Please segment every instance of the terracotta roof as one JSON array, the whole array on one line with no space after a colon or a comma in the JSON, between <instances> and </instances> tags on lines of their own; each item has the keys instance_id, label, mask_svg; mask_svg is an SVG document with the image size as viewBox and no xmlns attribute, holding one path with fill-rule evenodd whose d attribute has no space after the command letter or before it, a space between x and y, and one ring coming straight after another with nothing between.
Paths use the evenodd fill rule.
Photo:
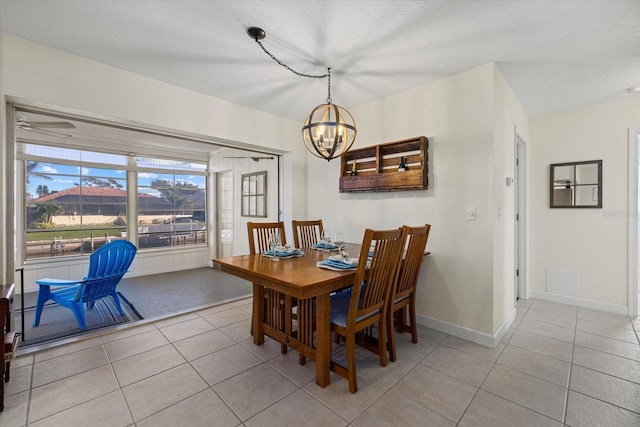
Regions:
<instances>
[{"instance_id":1,"label":"terracotta roof","mask_svg":"<svg viewBox=\"0 0 640 427\"><path fill-rule=\"evenodd\" d=\"M103 197L121 197L126 198L126 191L117 188L107 187L76 186L53 193L33 200L34 203L39 203L51 201L60 197L72 195L73 196L86 196L90 197L94 196Z\"/></svg>"}]
</instances>

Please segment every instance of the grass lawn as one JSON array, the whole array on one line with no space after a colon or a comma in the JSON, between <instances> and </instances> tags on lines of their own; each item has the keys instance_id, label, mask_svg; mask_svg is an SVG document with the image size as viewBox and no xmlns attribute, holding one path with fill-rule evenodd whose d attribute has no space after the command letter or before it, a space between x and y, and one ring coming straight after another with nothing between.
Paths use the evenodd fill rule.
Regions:
<instances>
[{"instance_id":1,"label":"grass lawn","mask_svg":"<svg viewBox=\"0 0 640 427\"><path fill-rule=\"evenodd\" d=\"M48 229L44 229L37 231L27 231L27 242L42 241L50 241L55 238L70 239L78 239L82 238L86 239L90 238L92 234L94 238L112 237L120 237L122 232L126 232L126 228L121 226L102 226L94 228L79 230L75 227L59 227Z\"/></svg>"}]
</instances>

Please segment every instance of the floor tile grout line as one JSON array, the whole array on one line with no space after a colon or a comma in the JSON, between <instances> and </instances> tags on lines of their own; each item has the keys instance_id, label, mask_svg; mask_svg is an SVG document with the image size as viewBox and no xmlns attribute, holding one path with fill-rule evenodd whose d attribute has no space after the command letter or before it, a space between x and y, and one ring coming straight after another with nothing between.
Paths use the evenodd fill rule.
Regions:
<instances>
[{"instance_id":1,"label":"floor tile grout line","mask_svg":"<svg viewBox=\"0 0 640 427\"><path fill-rule=\"evenodd\" d=\"M599 352L609 356L614 356L623 359L638 363L640 363L640 360L634 359L607 351L601 349L590 347L585 345L579 344L574 343L574 347L578 347L587 349L593 351Z\"/></svg>"},{"instance_id":2,"label":"floor tile grout line","mask_svg":"<svg viewBox=\"0 0 640 427\"><path fill-rule=\"evenodd\" d=\"M437 345L434 348L430 350L418 361L412 359L408 359L413 365L411 368L390 385L388 385L375 381L375 379L364 374L361 374L373 382L383 386L387 389L376 399L358 414L351 422L347 421L349 426L353 425L354 421L363 414L377 402L397 384L417 366L430 354L443 344L444 340L449 336L448 333L446 338L441 342L434 341L427 338L422 338ZM448 420L448 418L431 408L424 406L419 402L416 402L417 404L430 411ZM329 408L331 410L343 419L338 413ZM451 376L442 372L440 372L448 376Z\"/></svg>"},{"instance_id":3,"label":"floor tile grout line","mask_svg":"<svg viewBox=\"0 0 640 427\"><path fill-rule=\"evenodd\" d=\"M491 361L492 365L488 372L489 372L485 377L481 384L477 389L473 397L470 401L469 406L468 404L458 422L458 425L462 419L467 412L468 409L471 403L474 400L482 386L482 384L484 384L490 373L495 367L496 364L498 364L498 360L500 356L501 355L502 355L507 346L512 345L516 346L515 345L510 343L512 339L513 335L512 333L511 336L505 341L507 342L500 341L504 344L504 348L500 351L500 355L498 357L495 361ZM415 360L411 360L412 363L414 367L421 363L422 360L426 357L433 351L441 345L452 348L458 351L462 351L463 352L471 355L475 357L480 357L475 355L451 346L443 342L450 336L448 335L447 335L444 340L439 342L435 341L436 345L433 349L422 358L421 361L416 362ZM31 366L32 371L31 372L30 386L29 393L29 398L28 405L32 404L31 403L31 394L33 390L33 384L35 372L35 368L36 364L41 362L36 362L35 361L35 356L32 356L33 358L29 366ZM576 343L575 345L575 336L578 331L577 326L577 324L575 329L574 327L574 341L572 344L571 360L570 365L570 369L569 378L571 374L571 369L573 368L574 364L574 352L577 345ZM296 390L303 390L305 393L309 394L303 387L307 384L300 386L298 385L292 381L285 375L276 369L272 367L277 372L288 380L295 384L296 388L297 389L286 395L288 396L291 394L296 392ZM568 386L567 388L566 386L567 392L565 396L565 402L563 414L563 419L567 418L566 417L566 415L568 400L568 395L569 391L573 391L574 390L570 390L570 386ZM586 394L574 391L576 393L578 393L612 405L633 413L637 413L635 411L631 411L627 409L606 401L587 395ZM62 357L85 350L89 349L88 348L86 349L79 349L67 354L65 354L48 359L46 359L42 362L54 359L58 357ZM633 359L629 359L618 355L606 352L604 352L598 349L589 348L589 347L584 347L589 349L591 350L603 353L609 355L613 355L617 357L621 357L633 361ZM382 395L383 395L389 391L393 386L394 385L388 386L386 384L382 384L385 388L385 389ZM377 402L380 398L378 398L360 413L358 416L362 415L366 410ZM168 340L164 334L162 334L167 340L176 350L177 352L177 349L174 344L177 342L182 341L180 340L176 341L172 341ZM107 352L106 351L105 345L108 344L101 341L103 340L99 340L102 342L98 345L102 345L103 351ZM409 371L404 373L394 384L395 384L399 381L411 371L409 370ZM270 361L266 360L263 360L259 357L261 360L261 365L267 364L268 366L269 362ZM118 380L118 387L121 393L122 395L123 393L123 389ZM539 413L523 406L515 402L512 402L513 403L517 405L537 413ZM268 407L270 407L276 404L286 397L287 396L285 396L280 399ZM615 375L607 374L606 372L602 372L602 375L603 374L616 378ZM327 408L330 410L335 414L339 416L342 420L343 418L338 414L330 408ZM166 409L179 403L180 402L176 402L166 408L161 409L163 410ZM113 371L113 367L112 363L116 363L114 362L108 361L111 366L112 371ZM235 342L237 344L241 344L239 343L229 336L229 338ZM215 394L215 390L213 390L213 386L208 386L208 388L212 389ZM252 418L249 418L243 422L242 423L243 426L247 420L248 421ZM626 380L625 378L620 378L622 379L629 382L633 383L633 381ZM155 349L150 349L147 351L152 351L158 348L153 348ZM186 360L186 357L182 356L182 354L178 352L185 360ZM29 414L29 409L27 409L27 418ZM632 329L633 327L635 332L635 325L632 324ZM513 329L518 331L519 326ZM161 329L156 326L154 327L158 330ZM318 400L314 397L316 396L310 395L312 397L316 400ZM523 317L519 323L521 323L524 318L524 315ZM203 331L202 334L207 332L211 332L209 331ZM140 334L137 334L130 336L133 337ZM543 414L540 415L542 415L548 418L550 418L549 417ZM214 326L214 330L219 328ZM185 361L189 364L191 363L190 361ZM193 338L191 337L186 337L188 338L184 338L184 339ZM268 408L264 408L261 412L267 409ZM529 307L525 309L528 311L530 307ZM591 369L592 368L584 367L587 369ZM186 399L189 399L185 397L182 401ZM352 421L349 425L353 425ZM131 337L126 337L122 339L129 338ZM424 338L430 341L432 341L427 338ZM233 410L230 411L235 414ZM133 355L129 357L132 357L136 355ZM80 372L76 374L81 374L81 372ZM490 393L485 390L484 389L485 392ZM504 399L510 402L508 399ZM133 417L131 414L131 418L133 419ZM449 375L445 373L444 373L442 374ZM599 371L594 370L594 371L599 372ZM326 407L327 406L323 404L323 406L325 406ZM574 365L577 366L581 366L579 365ZM353 420L357 419L357 417ZM345 420L345 422L349 422L347 421ZM224 334L227 336L229 335ZM203 391L198 392L199 393ZM101 396L96 397L97 398ZM587 333L589 332L584 332ZM121 359L124 360L126 359ZM486 360L488 359L483 359ZM114 374L115 376L115 371ZM117 380L117 375L116 378ZM536 378L538 377L533 377ZM125 401L126 403L126 398Z\"/></svg>"},{"instance_id":4,"label":"floor tile grout line","mask_svg":"<svg viewBox=\"0 0 640 427\"><path fill-rule=\"evenodd\" d=\"M519 403L506 398L495 394L490 391L483 389L482 387L493 370L496 365L503 367L503 365L499 365L498 362L502 354L506 349L509 344L510 346L511 336L505 346L500 353L500 354L493 363L487 374L480 385L478 386L476 391L473 397L470 401L456 425L459 425L462 420L476 397L481 390L486 393L488 393L500 399L504 400L527 410L548 418L550 420L559 421L555 419L539 412L533 409L527 407ZM513 370L524 375L526 375L536 379L549 382L545 380L525 373L517 370ZM558 384L550 383L551 384L557 385Z\"/></svg>"},{"instance_id":5,"label":"floor tile grout line","mask_svg":"<svg viewBox=\"0 0 640 427\"><path fill-rule=\"evenodd\" d=\"M75 404L50 414L37 420L29 421L31 408L33 387L33 381L35 374L35 362L32 371L29 394L29 400L27 406L25 425L26 427L33 422L41 421L71 409L103 397L111 393L118 391L122 394L130 414L131 416L131 412L123 393L116 375L109 361L107 364L92 369L97 369L109 365L116 381L117 388L94 397ZM83 374L91 370L77 373L60 379L56 381L60 381L74 376ZM34 387L37 388L51 384L55 381ZM72 354L83 350L79 350L68 354ZM104 353L107 354L102 343ZM132 416L130 420L135 420ZM52 359L46 359L47 361Z\"/></svg>"},{"instance_id":6,"label":"floor tile grout line","mask_svg":"<svg viewBox=\"0 0 640 427\"><path fill-rule=\"evenodd\" d=\"M207 386L207 389L210 389L220 400L234 415L244 426L244 422L241 418L217 392L214 388L215 384L213 385L209 384L209 383L196 368L196 367L192 365L192 362L199 359L199 358L190 361L180 352L178 348L176 348L174 342L169 342L174 348L186 361L189 366L202 380ZM203 356L201 357L205 357L218 351L224 350L223 348ZM232 346L226 347L224 349L231 347ZM195 395L188 397L190 398L196 395ZM236 346L241 344L237 343ZM201 391L196 394L203 392ZM167 409L166 407L162 410ZM255 366L260 366L259 364ZM232 339L232 341L236 341ZM253 368L248 368L251 369Z\"/></svg>"},{"instance_id":7,"label":"floor tile grout line","mask_svg":"<svg viewBox=\"0 0 640 427\"><path fill-rule=\"evenodd\" d=\"M185 362L180 364L155 373L152 375L141 379L133 383L127 385L126 387L136 384L154 377L158 375L180 366L187 365L199 376L207 387L205 389L197 391L197 392L182 399L143 418L139 420L136 420L132 413L125 395L123 389L118 379L118 384L120 385L120 389L123 395L124 399L131 414L131 418L135 424L157 414L162 411L178 404L199 394L208 389L210 389L228 408L236 417L238 420L242 421L238 415L229 406L222 398L213 388L200 373L191 363L176 347L174 343L182 340L179 340L174 342L170 340L163 334L168 343L182 358ZM154 351L161 347L157 347L128 357L133 357L150 351ZM156 326L156 327L161 333L160 328ZM120 359L125 361L126 359Z\"/></svg>"},{"instance_id":8,"label":"floor tile grout line","mask_svg":"<svg viewBox=\"0 0 640 427\"><path fill-rule=\"evenodd\" d=\"M572 392L586 397L606 404L617 408L630 413L636 415L640 417L640 411L636 411L623 407L619 405L602 399L597 397L592 396L588 394L579 391L573 390L569 390Z\"/></svg>"},{"instance_id":9,"label":"floor tile grout line","mask_svg":"<svg viewBox=\"0 0 640 427\"><path fill-rule=\"evenodd\" d=\"M301 387L298 387L292 391L276 401L270 404L255 414L251 416L245 420L243 420L237 415L236 415L239 420L243 423L243 425L247 422L256 417L260 414L266 411L279 403L283 400L300 390L301 390ZM284 377L289 381L293 383L294 382L284 376L277 371L276 372ZM294 383L296 386L298 385ZM347 422L349 421L344 420Z\"/></svg>"},{"instance_id":10,"label":"floor tile grout line","mask_svg":"<svg viewBox=\"0 0 640 427\"><path fill-rule=\"evenodd\" d=\"M570 365L569 366L569 370L568 381L566 389L565 394L563 409L563 413L562 420L563 424L566 424L566 421L569 401L568 397L571 389L571 382L574 363L575 342L576 338L577 330L578 310L576 313L576 327L574 330L574 337L572 345Z\"/></svg>"},{"instance_id":11,"label":"floor tile grout line","mask_svg":"<svg viewBox=\"0 0 640 427\"><path fill-rule=\"evenodd\" d=\"M325 408L333 413L341 419L348 423L347 425L352 425L353 421L350 422L328 406L312 394L303 388L305 387L303 385L300 389L300 390L321 404ZM361 412L354 420L358 418L358 417L363 414ZM386 392L382 394L384 395L387 392L385 391ZM376 402L379 400L377 398Z\"/></svg>"},{"instance_id":12,"label":"floor tile grout line","mask_svg":"<svg viewBox=\"0 0 640 427\"><path fill-rule=\"evenodd\" d=\"M625 356L619 354L613 353L610 351L588 346L583 344L576 344L574 341L574 346L576 346L586 348L592 350L598 351L606 354L615 356L629 360L635 361L636 362L640 362L640 359L635 359ZM603 337L591 334L589 334L600 338L604 338L607 339L607 337ZM635 344L622 342L620 343L625 344L633 345ZM579 332L583 333L585 332L577 331L575 332ZM640 344L638 347L639 351L640 349Z\"/></svg>"},{"instance_id":13,"label":"floor tile grout line","mask_svg":"<svg viewBox=\"0 0 640 427\"><path fill-rule=\"evenodd\" d=\"M633 321L632 322L633 318L631 321L631 325L635 333L638 345L640 345L640 334L639 327L638 329ZM638 317L635 319L640 319L640 317Z\"/></svg>"},{"instance_id":14,"label":"floor tile grout line","mask_svg":"<svg viewBox=\"0 0 640 427\"><path fill-rule=\"evenodd\" d=\"M31 372L29 384L28 397L27 406L24 418L25 427L29 425L29 416L31 408L33 391L33 385L35 373L35 354L32 355ZM0 382L4 379L0 378Z\"/></svg>"},{"instance_id":15,"label":"floor tile grout line","mask_svg":"<svg viewBox=\"0 0 640 427\"><path fill-rule=\"evenodd\" d=\"M505 346L500 353L500 354L493 363L493 365L476 391L476 392L464 412L466 414L469 407L479 392L481 390L494 396L516 405L525 409L533 412L554 421L558 421L557 420L545 414L543 414L531 408L529 408L519 403L506 398L495 394L490 391L483 389L482 387L493 370L496 365L510 369L502 365L498 364L499 359L509 345L510 346L511 336ZM515 369L512 369L521 374L558 386L558 384L552 383L541 378L536 377L520 371ZM459 423L464 416L464 413L458 422ZM533 303L527 308L527 312ZM515 329L517 332L519 325ZM568 387L562 387L566 389ZM565 405L566 403L566 397L565 399ZM515 347L522 348L517 346Z\"/></svg>"},{"instance_id":16,"label":"floor tile grout line","mask_svg":"<svg viewBox=\"0 0 640 427\"><path fill-rule=\"evenodd\" d=\"M108 363L110 367L119 389L120 393L125 404L131 420L135 426L136 421L131 408L128 400L127 400L120 380L113 365L113 361L111 359L107 350L106 345L102 340L102 336L100 339L102 344L102 347L106 357Z\"/></svg>"},{"instance_id":17,"label":"floor tile grout line","mask_svg":"<svg viewBox=\"0 0 640 427\"><path fill-rule=\"evenodd\" d=\"M415 403L433 412L447 420L454 422L457 425L462 418L463 414L458 421L454 421L435 409L424 405L420 402L413 399L413 396L410 396L401 391L398 392L404 396L410 399ZM422 358L416 365L421 365L427 368L432 369L440 373L456 380L464 383L470 385L472 385L459 379L451 375L440 371L436 369L421 363L427 356L438 348L442 345L446 347L450 347L443 344L444 340L440 343L433 349ZM403 375L401 379L410 373L410 371ZM472 398L470 402L474 399ZM474 395L475 398L475 392Z\"/></svg>"}]
</instances>

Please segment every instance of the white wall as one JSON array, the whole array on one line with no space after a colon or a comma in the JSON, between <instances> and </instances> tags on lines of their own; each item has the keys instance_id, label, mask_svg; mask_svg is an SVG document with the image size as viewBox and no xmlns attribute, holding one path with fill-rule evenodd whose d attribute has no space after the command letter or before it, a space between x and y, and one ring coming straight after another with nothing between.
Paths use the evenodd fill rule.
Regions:
<instances>
[{"instance_id":1,"label":"white wall","mask_svg":"<svg viewBox=\"0 0 640 427\"><path fill-rule=\"evenodd\" d=\"M249 158L241 159L232 159L227 157L238 157L256 155L235 149L227 149L215 153L212 157L210 163L211 172L232 171L233 181L234 216L233 255L245 254L249 253L247 222L278 222L278 194L276 190L278 185L278 156L273 156L273 159L264 159L256 162ZM267 216L263 218L241 216L241 175L254 172L267 171L267 188L273 191L267 191ZM285 233L292 242L293 237L290 232ZM216 252L211 252L212 258Z\"/></svg>"},{"instance_id":2,"label":"white wall","mask_svg":"<svg viewBox=\"0 0 640 427\"><path fill-rule=\"evenodd\" d=\"M530 183L531 235L530 239L531 275L530 286L533 297L550 298L558 297L546 292L546 269L557 269L579 273L578 295L561 301L582 305L586 305L627 314L627 212L637 215L636 208L627 206L628 168L628 129L640 127L640 97L635 96L626 100L539 116L531 118ZM573 161L594 160L603 159L603 209L549 209L549 164Z\"/></svg>"},{"instance_id":3,"label":"white wall","mask_svg":"<svg viewBox=\"0 0 640 427\"><path fill-rule=\"evenodd\" d=\"M286 168L285 179L292 184L287 187L284 199L285 209L301 216L305 216L304 207L299 201L305 198L305 184L304 165L306 161L305 150L300 141L300 123L247 108L73 55L0 32L0 89L4 101L17 99L34 101L43 105L103 118L153 126L210 137L235 143L239 146L264 147L289 153L289 157L300 166ZM0 160L4 173L0 195L3 204L2 215L3 244L0 264L3 280L13 281L13 270L8 259L13 256L13 239L5 237L13 235L12 207L6 205L7 196L13 192L12 186L7 187L7 179L14 171L12 156L13 148L6 142L5 103L1 102L0 113L2 120L2 147ZM179 263L178 257L168 257L170 263ZM160 268L167 268L163 261L155 264Z\"/></svg>"},{"instance_id":4,"label":"white wall","mask_svg":"<svg viewBox=\"0 0 640 427\"><path fill-rule=\"evenodd\" d=\"M494 118L493 180L494 210L493 214L494 226L494 251L493 266L494 272L493 295L493 332L509 327L506 323L515 316L515 185L507 186L507 178L513 178L515 174L515 130L523 138L528 138L529 132L529 119L516 97L496 66L494 74Z\"/></svg>"},{"instance_id":5,"label":"white wall","mask_svg":"<svg viewBox=\"0 0 640 427\"><path fill-rule=\"evenodd\" d=\"M423 135L429 137L429 189L425 191L370 193L338 193L339 161L326 162L308 156L308 187L307 212L309 218L323 218L325 227L333 232L342 231L348 241L360 242L364 228L393 228L402 225L433 224L427 249L432 253L425 260L418 288L417 312L423 319L443 328L452 325L459 331L465 329L491 336L507 314L502 302L494 309L494 292L500 292L499 300L512 297L513 279L508 280L513 268L513 244L508 242L513 233L512 217L496 226L496 203L512 215L512 190L505 187L505 175L512 174L514 119L526 129L526 116L493 65L488 64L351 110L357 122L358 136L354 147L363 147ZM476 207L477 221L465 221L465 209L468 205ZM501 114L494 125L494 109ZM507 110L514 106L518 108L512 113ZM498 98L493 92L498 85ZM493 272L495 268L501 269L498 275ZM512 291L501 291L508 286Z\"/></svg>"}]
</instances>

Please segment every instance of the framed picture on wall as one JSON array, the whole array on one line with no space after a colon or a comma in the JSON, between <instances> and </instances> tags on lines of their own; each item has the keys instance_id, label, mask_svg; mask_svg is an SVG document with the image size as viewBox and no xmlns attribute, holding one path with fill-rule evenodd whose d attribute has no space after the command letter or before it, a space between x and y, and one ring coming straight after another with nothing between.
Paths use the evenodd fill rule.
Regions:
<instances>
[{"instance_id":1,"label":"framed picture on wall","mask_svg":"<svg viewBox=\"0 0 640 427\"><path fill-rule=\"evenodd\" d=\"M267 171L260 171L262 172L257 172L241 175L241 216L248 217L267 217L266 200L266 177Z\"/></svg>"}]
</instances>

